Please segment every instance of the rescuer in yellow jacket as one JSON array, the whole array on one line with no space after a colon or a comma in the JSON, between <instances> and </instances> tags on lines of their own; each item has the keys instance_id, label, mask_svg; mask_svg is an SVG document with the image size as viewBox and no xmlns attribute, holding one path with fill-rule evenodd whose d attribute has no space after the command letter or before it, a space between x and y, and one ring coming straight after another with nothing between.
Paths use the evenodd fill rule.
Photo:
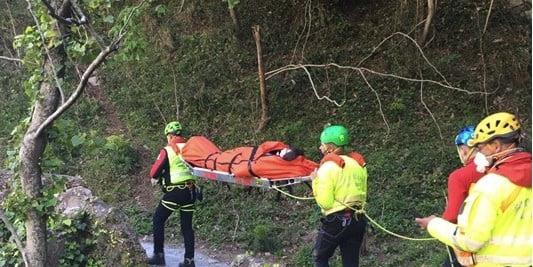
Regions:
<instances>
[{"instance_id":1,"label":"rescuer in yellow jacket","mask_svg":"<svg viewBox=\"0 0 533 267\"><path fill-rule=\"evenodd\" d=\"M321 218L321 224L313 252L316 267L329 266L329 259L333 254L336 248L340 246L343 266L359 266L359 252L366 227L364 216L355 214L351 208L359 209L363 207L366 201L367 181L367 173L363 156L354 152L347 153L346 147L350 142L350 137L347 129L340 125L333 125L324 129L320 136L321 144L320 149L324 156L313 180L312 185L315 199L325 217Z\"/></svg>"},{"instance_id":2,"label":"rescuer in yellow jacket","mask_svg":"<svg viewBox=\"0 0 533 267\"><path fill-rule=\"evenodd\" d=\"M476 127L473 139L469 142L469 146L476 147L479 151L474 160L477 170L486 174L471 188L469 195L463 204L462 211L459 215L457 225L434 216L416 220L422 228L427 228L429 233L440 241L454 248L457 252L459 261L465 266L487 267L492 266L506 266L519 267L532 265L533 249L533 240L531 174L531 154L524 152L518 147L521 127L517 118L509 113L501 112L489 116L482 120Z\"/></svg>"}]
</instances>

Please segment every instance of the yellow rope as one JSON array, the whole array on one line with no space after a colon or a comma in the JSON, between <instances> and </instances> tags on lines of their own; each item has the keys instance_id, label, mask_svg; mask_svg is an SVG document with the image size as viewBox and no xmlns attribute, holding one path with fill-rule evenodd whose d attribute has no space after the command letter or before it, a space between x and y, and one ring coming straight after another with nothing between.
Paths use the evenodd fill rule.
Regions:
<instances>
[{"instance_id":1,"label":"yellow rope","mask_svg":"<svg viewBox=\"0 0 533 267\"><path fill-rule=\"evenodd\" d=\"M292 198L302 200L311 200L315 198L313 197L301 197L295 196L280 189L277 186L273 185L272 184L271 188L275 189L275 190Z\"/></svg>"},{"instance_id":2,"label":"yellow rope","mask_svg":"<svg viewBox=\"0 0 533 267\"><path fill-rule=\"evenodd\" d=\"M372 223L377 227L383 231L389 234L402 239L414 241L424 241L435 240L435 238L414 238L405 236L398 234L386 229L386 228L382 226L374 220L367 214L365 210L362 209L358 210L354 208L349 206L344 203L337 201L339 203L352 210L357 213L361 213ZM272 186L272 188L279 192L280 192L292 198L298 199L301 200L310 200L315 198L313 197L298 197L279 189L277 186Z\"/></svg>"},{"instance_id":3,"label":"yellow rope","mask_svg":"<svg viewBox=\"0 0 533 267\"><path fill-rule=\"evenodd\" d=\"M380 229L389 234L399 238L414 241L424 241L435 240L435 238L413 238L397 234L388 230L382 226L378 224L378 223L368 216L369 215L365 212L364 214L366 218Z\"/></svg>"}]
</instances>

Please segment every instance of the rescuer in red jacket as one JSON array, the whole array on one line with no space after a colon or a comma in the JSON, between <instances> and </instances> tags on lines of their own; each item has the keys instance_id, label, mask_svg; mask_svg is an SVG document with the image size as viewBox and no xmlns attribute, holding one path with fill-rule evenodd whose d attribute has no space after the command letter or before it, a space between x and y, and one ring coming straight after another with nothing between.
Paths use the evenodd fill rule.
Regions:
<instances>
[{"instance_id":1,"label":"rescuer in red jacket","mask_svg":"<svg viewBox=\"0 0 533 267\"><path fill-rule=\"evenodd\" d=\"M475 128L474 126L466 126L459 131L455 139L455 143L459 157L463 165L463 166L453 171L448 177L447 190L447 204L444 212L441 218L453 223L457 223L457 218L462 205L468 195L470 187L478 181L484 174L476 171L476 166L473 161L476 153L475 148L468 147L467 143L473 136ZM454 253L452 249L448 248L448 256L442 266L445 267L461 266L457 261Z\"/></svg>"}]
</instances>

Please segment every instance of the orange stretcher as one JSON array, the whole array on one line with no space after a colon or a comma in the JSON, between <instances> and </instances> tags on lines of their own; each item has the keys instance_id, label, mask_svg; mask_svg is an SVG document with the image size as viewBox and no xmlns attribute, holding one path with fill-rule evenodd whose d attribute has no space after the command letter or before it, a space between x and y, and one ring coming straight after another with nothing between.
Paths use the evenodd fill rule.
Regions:
<instances>
[{"instance_id":1,"label":"orange stretcher","mask_svg":"<svg viewBox=\"0 0 533 267\"><path fill-rule=\"evenodd\" d=\"M279 141L268 141L254 147L240 147L225 151L221 151L216 145L206 138L202 136L194 136L189 139L182 150L182 157L188 164L193 175L209 180L238 184L246 186L266 188L287 186L306 182L311 180L310 175L318 166L318 164L304 157L303 153L299 154L295 154L290 146Z\"/></svg>"}]
</instances>

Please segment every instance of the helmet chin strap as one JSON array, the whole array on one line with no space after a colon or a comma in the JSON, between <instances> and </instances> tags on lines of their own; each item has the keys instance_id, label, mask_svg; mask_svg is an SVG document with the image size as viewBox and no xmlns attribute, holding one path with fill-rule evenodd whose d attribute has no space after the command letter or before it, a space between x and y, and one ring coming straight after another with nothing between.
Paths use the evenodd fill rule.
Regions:
<instances>
[{"instance_id":1,"label":"helmet chin strap","mask_svg":"<svg viewBox=\"0 0 533 267\"><path fill-rule=\"evenodd\" d=\"M457 151L459 155L459 157L463 165L466 165L467 161L471 158L473 153L474 153L475 149L474 147L469 147L469 149L465 157L462 156L461 150L459 146L456 146Z\"/></svg>"},{"instance_id":2,"label":"helmet chin strap","mask_svg":"<svg viewBox=\"0 0 533 267\"><path fill-rule=\"evenodd\" d=\"M462 156L461 150L459 146L456 146L456 149L461 162L463 165L467 165L465 163L465 160Z\"/></svg>"}]
</instances>

